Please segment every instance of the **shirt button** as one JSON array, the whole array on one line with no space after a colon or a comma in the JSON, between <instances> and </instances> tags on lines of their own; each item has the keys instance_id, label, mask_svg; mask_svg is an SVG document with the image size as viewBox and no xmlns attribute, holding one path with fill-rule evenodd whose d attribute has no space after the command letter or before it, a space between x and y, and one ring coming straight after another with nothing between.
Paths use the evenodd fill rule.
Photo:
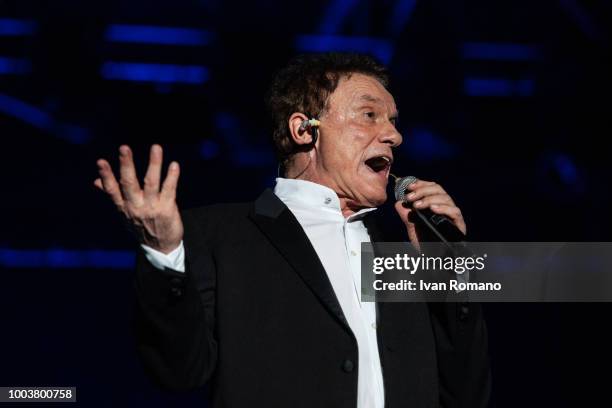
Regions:
<instances>
[{"instance_id":1,"label":"shirt button","mask_svg":"<svg viewBox=\"0 0 612 408\"><path fill-rule=\"evenodd\" d=\"M376 323L372 323L371 326L375 331L377 328L377 324Z\"/></svg>"},{"instance_id":2,"label":"shirt button","mask_svg":"<svg viewBox=\"0 0 612 408\"><path fill-rule=\"evenodd\" d=\"M350 254L351 252L351 255L355 256L358 254L353 250L351 250Z\"/></svg>"},{"instance_id":3,"label":"shirt button","mask_svg":"<svg viewBox=\"0 0 612 408\"><path fill-rule=\"evenodd\" d=\"M330 197L326 197L324 201L325 204L329 204L331 202L331 198Z\"/></svg>"},{"instance_id":4,"label":"shirt button","mask_svg":"<svg viewBox=\"0 0 612 408\"><path fill-rule=\"evenodd\" d=\"M462 303L460 306L459 319L460 321L464 322L468 319L469 309L468 305L466 303Z\"/></svg>"},{"instance_id":5,"label":"shirt button","mask_svg":"<svg viewBox=\"0 0 612 408\"><path fill-rule=\"evenodd\" d=\"M350 359L349 361L348 359L344 361L342 367L343 371L347 372L348 373L352 372L354 368L354 364Z\"/></svg>"}]
</instances>

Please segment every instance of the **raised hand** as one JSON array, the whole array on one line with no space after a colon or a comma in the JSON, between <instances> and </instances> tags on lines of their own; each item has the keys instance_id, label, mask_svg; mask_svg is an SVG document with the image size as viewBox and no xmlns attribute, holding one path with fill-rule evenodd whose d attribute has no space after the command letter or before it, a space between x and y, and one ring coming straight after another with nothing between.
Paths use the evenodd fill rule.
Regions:
<instances>
[{"instance_id":1,"label":"raised hand","mask_svg":"<svg viewBox=\"0 0 612 408\"><path fill-rule=\"evenodd\" d=\"M96 187L108 194L133 230L139 242L166 254L177 248L183 238L183 225L176 202L176 191L180 170L177 162L170 163L166 177L160 189L160 183L163 160L163 152L161 146L153 145L150 150L149 164L144 180L144 188L141 189L136 173L131 149L126 144L119 147L120 179L118 183L107 160L101 158L97 162L98 170L100 177L93 182Z\"/></svg>"},{"instance_id":2,"label":"raised hand","mask_svg":"<svg viewBox=\"0 0 612 408\"><path fill-rule=\"evenodd\" d=\"M408 185L408 190L405 199L410 202L417 209L429 209L434 213L447 216L462 233L466 234L467 227L460 209L456 205L452 199L440 185L434 182L419 180ZM409 214L412 210L409 206L405 206L402 201L395 202L395 208L406 226L410 241L418 247L420 240L417 233L415 224L409 220Z\"/></svg>"}]
</instances>

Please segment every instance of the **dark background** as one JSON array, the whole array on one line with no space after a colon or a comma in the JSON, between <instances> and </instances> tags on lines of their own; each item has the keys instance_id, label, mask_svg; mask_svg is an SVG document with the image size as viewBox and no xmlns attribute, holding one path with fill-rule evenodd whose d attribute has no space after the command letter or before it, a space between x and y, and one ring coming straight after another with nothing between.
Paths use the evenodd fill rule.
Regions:
<instances>
[{"instance_id":1,"label":"dark background","mask_svg":"<svg viewBox=\"0 0 612 408\"><path fill-rule=\"evenodd\" d=\"M0 386L76 385L79 404L86 406L203 406L204 390L188 394L171 394L156 389L148 380L136 357L130 335L132 269L134 244L108 199L93 187L97 158L106 157L116 164L117 148L123 142L132 145L142 175L150 143L162 143L167 159L182 163L178 202L182 209L217 202L252 200L275 180L276 166L263 99L270 77L292 56L301 52L335 50L367 52L379 57L390 68L404 142L398 153L394 173L439 181L464 211L472 241L608 241L611 224L609 141L611 130L611 41L612 2L606 0L510 1L403 0L265 1L176 0L170 1L0 0L0 156L2 233L0 237ZM612 307L602 304L486 304L494 384L492 407L558 407L608 405L611 336L608 331Z\"/></svg>"}]
</instances>

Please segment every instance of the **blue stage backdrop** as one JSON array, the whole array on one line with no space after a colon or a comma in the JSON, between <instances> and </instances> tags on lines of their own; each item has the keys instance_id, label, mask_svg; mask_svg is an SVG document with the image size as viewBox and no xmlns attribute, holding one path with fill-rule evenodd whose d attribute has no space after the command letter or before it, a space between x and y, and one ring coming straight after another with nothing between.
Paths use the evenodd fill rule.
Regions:
<instances>
[{"instance_id":1,"label":"blue stage backdrop","mask_svg":"<svg viewBox=\"0 0 612 408\"><path fill-rule=\"evenodd\" d=\"M463 210L473 241L610 241L610 156L612 72L612 2L601 0L492 1L416 0L249 1L191 0L155 1L0 0L0 156L2 233L0 237L0 307L2 339L0 385L75 385L82 406L203 406L205 389L185 394L169 394L154 388L138 363L130 333L134 244L108 199L93 187L98 157L110 158L115 166L119 144L132 145L141 177L151 143L161 143L167 160L177 160L182 166L178 200L182 209L217 202L253 200L263 188L272 186L277 170L264 103L265 91L275 71L298 52L353 51L371 54L389 66L404 142L396 158L395 173L440 181ZM608 304L486 304L493 369L495 407L568 406L603 396L605 379L596 376L597 367L609 367L611 337L604 329L612 311Z\"/></svg>"}]
</instances>

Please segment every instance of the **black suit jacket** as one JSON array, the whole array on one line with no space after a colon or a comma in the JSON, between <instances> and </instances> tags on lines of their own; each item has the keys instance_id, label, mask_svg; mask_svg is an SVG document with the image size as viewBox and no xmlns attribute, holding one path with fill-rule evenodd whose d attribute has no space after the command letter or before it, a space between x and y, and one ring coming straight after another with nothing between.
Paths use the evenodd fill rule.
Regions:
<instances>
[{"instance_id":1,"label":"black suit jacket","mask_svg":"<svg viewBox=\"0 0 612 408\"><path fill-rule=\"evenodd\" d=\"M216 205L187 211L183 214L185 229L186 273L156 269L139 253L136 275L137 306L136 333L138 349L147 370L157 382L170 389L190 389L209 383L213 407L313 407L355 408L357 403L358 347L323 267L303 230L291 212L269 189L253 203ZM386 407L481 407L487 404L490 384L485 327L479 305L452 303L378 303L378 338L384 382ZM364 222L373 241L396 240L383 229L390 224L377 220L377 211L365 217Z\"/></svg>"}]
</instances>

